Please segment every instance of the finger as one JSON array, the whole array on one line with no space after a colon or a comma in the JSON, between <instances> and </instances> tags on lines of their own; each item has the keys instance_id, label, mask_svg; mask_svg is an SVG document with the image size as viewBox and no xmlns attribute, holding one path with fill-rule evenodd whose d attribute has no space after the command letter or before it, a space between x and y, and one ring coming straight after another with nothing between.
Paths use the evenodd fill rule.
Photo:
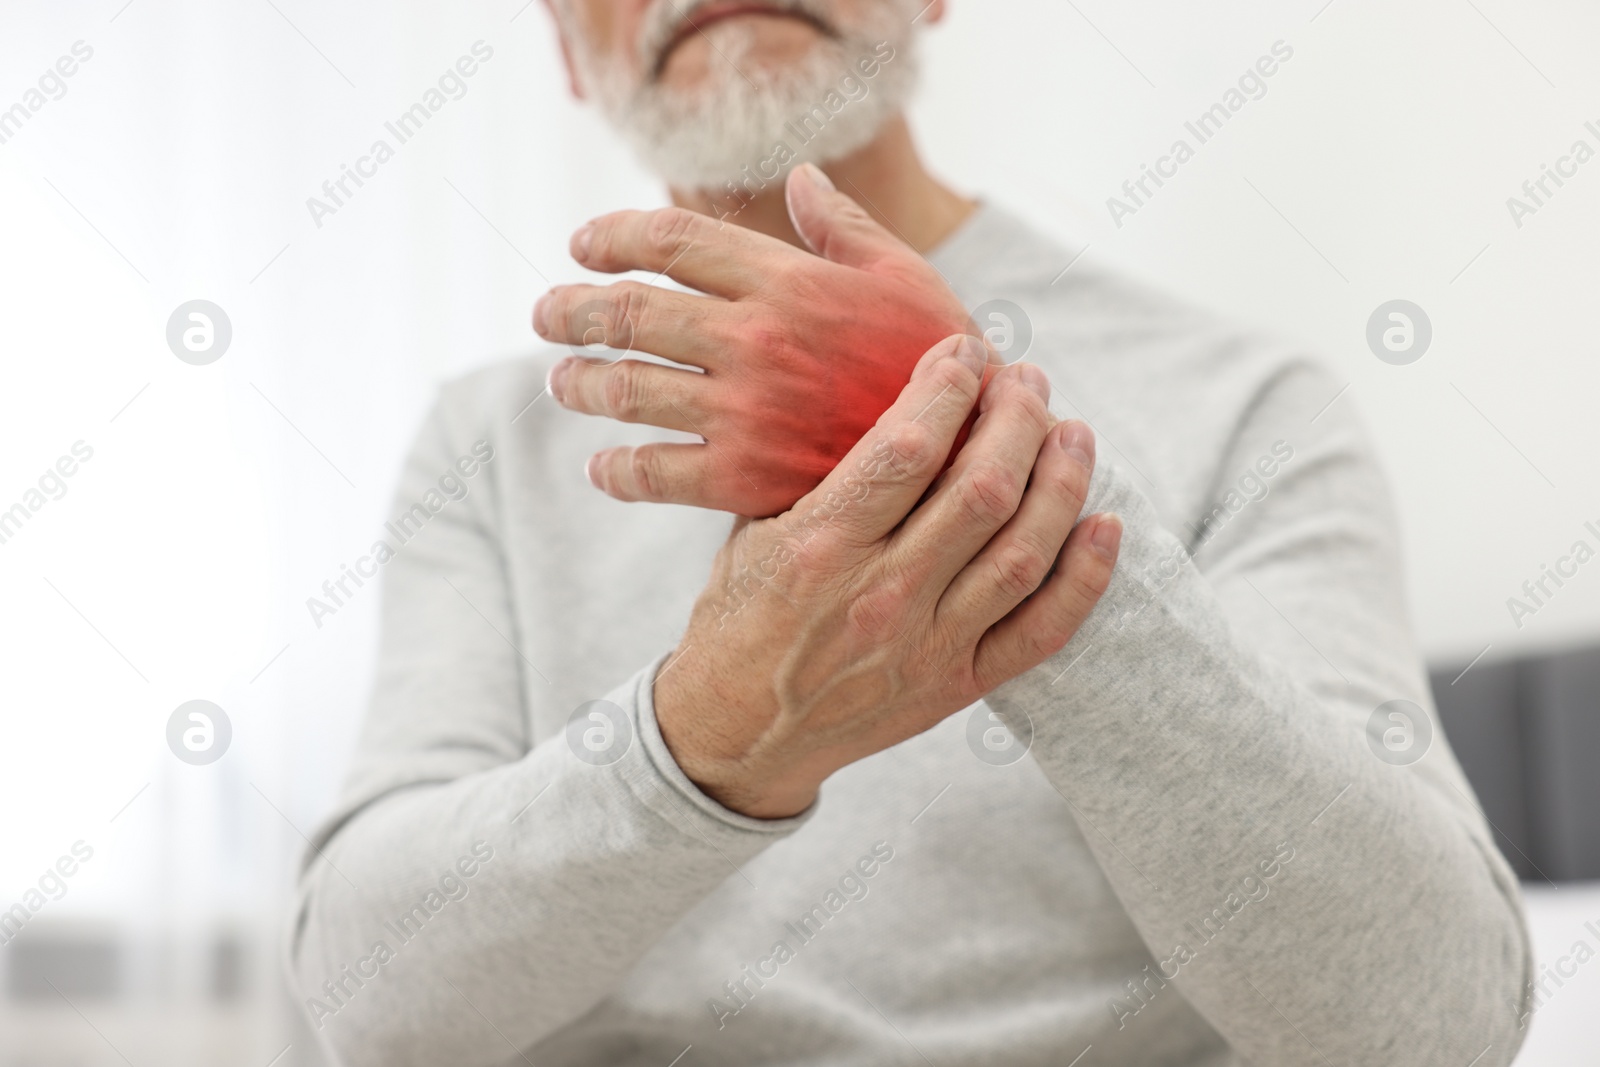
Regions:
<instances>
[{"instance_id":1,"label":"finger","mask_svg":"<svg viewBox=\"0 0 1600 1067\"><path fill-rule=\"evenodd\" d=\"M1089 615L1109 585L1119 550L1123 527L1120 518L1112 513L1102 513L1081 521L1068 538L1053 573L1038 591L988 631L975 649L974 676L984 692L1042 663L1066 645Z\"/></svg>"},{"instance_id":2,"label":"finger","mask_svg":"<svg viewBox=\"0 0 1600 1067\"><path fill-rule=\"evenodd\" d=\"M627 502L665 503L734 513L736 524L751 521L750 515L773 516L785 510L795 497L794 487L765 479L758 484L751 473L735 463L728 451L711 442L700 444L654 443L633 447L618 447L597 452L586 464L586 474L592 484L614 498Z\"/></svg>"},{"instance_id":3,"label":"finger","mask_svg":"<svg viewBox=\"0 0 1600 1067\"><path fill-rule=\"evenodd\" d=\"M715 384L704 374L635 360L621 360L611 363L594 363L572 356L552 367L547 384L554 399L564 408L587 414L604 416L628 423L641 423L668 429L705 434L704 426L711 421L708 397Z\"/></svg>"},{"instance_id":4,"label":"finger","mask_svg":"<svg viewBox=\"0 0 1600 1067\"><path fill-rule=\"evenodd\" d=\"M1094 462L1094 437L1088 426L1079 420L1056 425L1045 437L1021 504L1013 517L955 577L939 602L938 611L955 631L981 635L1039 588L1056 562L1065 541L1078 519L1088 490Z\"/></svg>"},{"instance_id":5,"label":"finger","mask_svg":"<svg viewBox=\"0 0 1600 1067\"><path fill-rule=\"evenodd\" d=\"M590 483L613 498L627 502L677 503L719 510L730 510L719 496L719 487L729 485L718 466L726 463L711 445L704 444L653 443L639 446L606 449L591 456L585 468Z\"/></svg>"},{"instance_id":6,"label":"finger","mask_svg":"<svg viewBox=\"0 0 1600 1067\"><path fill-rule=\"evenodd\" d=\"M791 222L798 234L815 253L835 263L875 272L894 272L921 282L930 278L942 287L944 283L932 266L903 240L881 225L856 201L838 190L821 170L808 163L795 168L788 177L785 188L786 204Z\"/></svg>"},{"instance_id":7,"label":"finger","mask_svg":"<svg viewBox=\"0 0 1600 1067\"><path fill-rule=\"evenodd\" d=\"M814 532L826 526L853 544L864 546L881 540L904 520L939 472L957 434L979 395L987 351L978 339L959 333L943 340L925 352L898 398L820 484L791 508L791 521Z\"/></svg>"},{"instance_id":8,"label":"finger","mask_svg":"<svg viewBox=\"0 0 1600 1067\"><path fill-rule=\"evenodd\" d=\"M542 339L554 343L593 348L648 352L684 364L707 367L723 362L715 358L729 351L737 335L737 313L728 302L695 294L675 292L631 280L606 286L576 285L556 286L540 298L533 310L533 329Z\"/></svg>"},{"instance_id":9,"label":"finger","mask_svg":"<svg viewBox=\"0 0 1600 1067\"><path fill-rule=\"evenodd\" d=\"M978 404L979 416L943 482L895 536L895 552L909 572L918 575L937 596L1018 510L1032 468L1051 422L1047 407L1048 381L1036 366L1017 364L997 371Z\"/></svg>"},{"instance_id":10,"label":"finger","mask_svg":"<svg viewBox=\"0 0 1600 1067\"><path fill-rule=\"evenodd\" d=\"M702 292L735 299L760 289L778 273L796 263L806 253L785 242L738 225L725 225L686 209L671 207L649 211L623 211L601 216L582 227L573 237L570 251L577 262L593 270L610 273L644 269L665 275Z\"/></svg>"}]
</instances>

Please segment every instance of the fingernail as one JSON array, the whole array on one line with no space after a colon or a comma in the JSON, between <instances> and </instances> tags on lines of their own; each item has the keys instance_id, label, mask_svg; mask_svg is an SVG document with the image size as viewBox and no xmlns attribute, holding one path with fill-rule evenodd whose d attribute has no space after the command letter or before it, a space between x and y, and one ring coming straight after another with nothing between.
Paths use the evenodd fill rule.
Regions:
<instances>
[{"instance_id":1,"label":"fingernail","mask_svg":"<svg viewBox=\"0 0 1600 1067\"><path fill-rule=\"evenodd\" d=\"M814 165L809 163L803 163L797 169L801 171L804 177L820 190L828 192L836 191L835 185L827 175Z\"/></svg>"},{"instance_id":2,"label":"fingernail","mask_svg":"<svg viewBox=\"0 0 1600 1067\"><path fill-rule=\"evenodd\" d=\"M1094 434L1084 422L1074 420L1065 424L1059 439L1061 445L1068 457L1085 469L1092 468L1092 459L1095 447Z\"/></svg>"},{"instance_id":3,"label":"fingernail","mask_svg":"<svg viewBox=\"0 0 1600 1067\"><path fill-rule=\"evenodd\" d=\"M953 355L961 364L971 370L981 378L987 362L987 353L983 344L980 340L969 335L964 335L959 340Z\"/></svg>"},{"instance_id":4,"label":"fingernail","mask_svg":"<svg viewBox=\"0 0 1600 1067\"><path fill-rule=\"evenodd\" d=\"M557 403L564 403L564 388L563 381L567 371L569 361L565 359L552 366L548 373L546 386Z\"/></svg>"},{"instance_id":5,"label":"fingernail","mask_svg":"<svg viewBox=\"0 0 1600 1067\"><path fill-rule=\"evenodd\" d=\"M1033 392L1048 405L1050 397L1050 386L1047 376L1040 368L1032 364L1020 364L1019 369L1024 385Z\"/></svg>"},{"instance_id":6,"label":"fingernail","mask_svg":"<svg viewBox=\"0 0 1600 1067\"><path fill-rule=\"evenodd\" d=\"M535 331L540 337L548 337L548 318L549 308L552 298L552 293L548 292L539 298L534 306L532 316L532 324Z\"/></svg>"},{"instance_id":7,"label":"fingernail","mask_svg":"<svg viewBox=\"0 0 1600 1067\"><path fill-rule=\"evenodd\" d=\"M597 478L597 468L601 453L596 453L587 460L585 466L585 474L586 478L592 487L599 489L601 487Z\"/></svg>"},{"instance_id":8,"label":"fingernail","mask_svg":"<svg viewBox=\"0 0 1600 1067\"><path fill-rule=\"evenodd\" d=\"M1115 559L1122 534L1122 524L1119 516L1114 513L1105 513L1100 516L1091 538L1091 546L1095 552L1109 562Z\"/></svg>"},{"instance_id":9,"label":"fingernail","mask_svg":"<svg viewBox=\"0 0 1600 1067\"><path fill-rule=\"evenodd\" d=\"M594 234L594 223L587 223L573 235L571 242L571 252L574 258L581 262L588 258Z\"/></svg>"}]
</instances>

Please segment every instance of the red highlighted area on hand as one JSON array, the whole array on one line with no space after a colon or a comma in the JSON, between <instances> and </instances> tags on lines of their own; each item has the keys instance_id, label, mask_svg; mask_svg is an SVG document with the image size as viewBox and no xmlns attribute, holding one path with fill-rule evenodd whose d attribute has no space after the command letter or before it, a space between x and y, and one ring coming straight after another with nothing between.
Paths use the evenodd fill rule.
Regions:
<instances>
[{"instance_id":1,"label":"red highlighted area on hand","mask_svg":"<svg viewBox=\"0 0 1600 1067\"><path fill-rule=\"evenodd\" d=\"M554 288L535 308L534 327L546 340L648 352L699 371L628 359L600 361L582 349L553 369L550 385L557 402L574 410L699 434L707 443L649 445L601 452L589 464L592 481L620 499L670 500L760 517L782 513L823 479L900 395L925 352L953 333L978 333L962 305L930 265L809 168L800 168L787 184L791 219L815 256L776 239L679 209L612 214L587 225L573 240L574 257L589 268L610 273L651 269L699 291L691 294L631 282ZM954 444L957 451L971 426L971 416Z\"/></svg>"}]
</instances>

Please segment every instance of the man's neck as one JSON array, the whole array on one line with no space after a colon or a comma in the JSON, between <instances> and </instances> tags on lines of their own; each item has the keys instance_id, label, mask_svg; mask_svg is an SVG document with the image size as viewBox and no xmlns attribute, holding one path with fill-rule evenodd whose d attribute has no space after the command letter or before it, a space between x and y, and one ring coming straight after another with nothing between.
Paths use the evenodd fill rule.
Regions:
<instances>
[{"instance_id":1,"label":"man's neck","mask_svg":"<svg viewBox=\"0 0 1600 1067\"><path fill-rule=\"evenodd\" d=\"M977 206L937 181L922 164L902 116L891 119L875 139L857 152L821 167L838 188L861 204L875 220L900 237L920 253L928 253L954 231ZM738 196L726 190L670 190L673 204L724 219L797 245L803 245L789 220L781 181L770 181L751 196L743 185Z\"/></svg>"}]
</instances>

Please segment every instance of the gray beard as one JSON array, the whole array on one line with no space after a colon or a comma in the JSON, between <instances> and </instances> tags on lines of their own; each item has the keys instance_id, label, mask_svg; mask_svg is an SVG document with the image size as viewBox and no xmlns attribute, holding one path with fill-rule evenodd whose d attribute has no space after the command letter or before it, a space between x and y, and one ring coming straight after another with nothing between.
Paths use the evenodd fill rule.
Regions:
<instances>
[{"instance_id":1,"label":"gray beard","mask_svg":"<svg viewBox=\"0 0 1600 1067\"><path fill-rule=\"evenodd\" d=\"M845 157L866 145L905 105L915 85L914 28L910 20L919 6L912 0L893 0L869 7L861 26L849 28L840 39L821 39L798 65L775 70L745 61L752 37L744 33L720 33L705 83L688 92L672 91L652 82L632 87L624 75L580 51L577 57L581 78L593 91L602 112L646 167L672 187L687 190L716 190L756 175L765 181L779 180L801 161L821 165ZM647 25L641 44L645 69L653 65L661 47L654 42L677 22L677 12L670 3L663 5L668 14ZM820 0L788 0L791 6L833 24ZM867 60L875 73L867 77L859 65Z\"/></svg>"}]
</instances>

